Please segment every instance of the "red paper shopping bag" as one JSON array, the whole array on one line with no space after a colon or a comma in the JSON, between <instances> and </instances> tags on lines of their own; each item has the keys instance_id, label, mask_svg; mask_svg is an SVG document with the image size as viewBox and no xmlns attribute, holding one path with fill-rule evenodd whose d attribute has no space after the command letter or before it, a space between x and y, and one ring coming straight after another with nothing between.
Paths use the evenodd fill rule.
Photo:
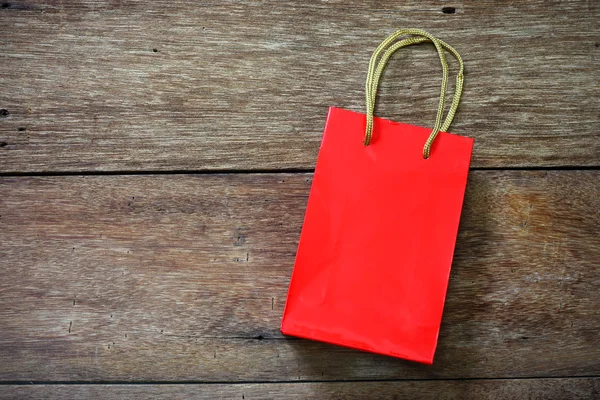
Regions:
<instances>
[{"instance_id":1,"label":"red paper shopping bag","mask_svg":"<svg viewBox=\"0 0 600 400\"><path fill-rule=\"evenodd\" d=\"M372 56L367 83L367 115L333 107L329 110L313 180L281 328L286 334L432 364L437 341L467 179L473 143L472 139L444 132L454 116L462 88L463 71L461 58L451 46L420 30L400 30L384 41ZM389 56L400 47L425 41L434 43L440 56L444 74L438 119L433 130L372 117L378 81ZM444 49L458 58L461 67L457 81L456 94L446 120L442 124L442 117L448 72ZM419 35L395 42L403 34Z\"/></svg>"}]
</instances>

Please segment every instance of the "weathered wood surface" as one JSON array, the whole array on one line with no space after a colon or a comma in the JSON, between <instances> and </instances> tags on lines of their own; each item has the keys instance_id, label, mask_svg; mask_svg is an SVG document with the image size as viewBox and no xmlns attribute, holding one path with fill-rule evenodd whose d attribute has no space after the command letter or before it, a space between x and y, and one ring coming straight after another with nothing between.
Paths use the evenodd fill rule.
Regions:
<instances>
[{"instance_id":1,"label":"weathered wood surface","mask_svg":"<svg viewBox=\"0 0 600 400\"><path fill-rule=\"evenodd\" d=\"M359 384L355 382L241 384L177 384L161 385L157 384L145 385L70 385L0 386L0 399L11 399L92 399L99 398L108 400L128 398L153 399L192 399L197 398L222 400L291 399L431 399L439 400L453 399L515 399L546 400L591 399L600 397L600 378L582 378L562 379L483 380L467 381L454 380L375 382L363 382Z\"/></svg>"},{"instance_id":2,"label":"weathered wood surface","mask_svg":"<svg viewBox=\"0 0 600 400\"><path fill-rule=\"evenodd\" d=\"M430 1L386 2L227 1L219 2L155 1L151 2L6 0L0 9L0 110L0 156L0 172L253 169L313 168L328 105L335 105L359 111L363 110L363 84L370 53L385 36L400 27L421 27L451 42L463 54L467 67L464 99L451 131L476 138L473 167L540 166L599 166L600 156L598 133L600 99L598 59L600 15L598 1L472 1L438 2ZM378 115L428 127L433 124L440 81L439 66L432 48L423 45L395 56L384 78Z\"/></svg>"},{"instance_id":3,"label":"weathered wood surface","mask_svg":"<svg viewBox=\"0 0 600 400\"><path fill-rule=\"evenodd\" d=\"M600 296L599 241L600 171L473 171L470 177L435 364L431 367L304 340L284 338L278 330L312 174L259 174L124 176L5 177L0 179L0 322L0 380L11 381L262 381L593 376L600 374Z\"/></svg>"},{"instance_id":4,"label":"weathered wood surface","mask_svg":"<svg viewBox=\"0 0 600 400\"><path fill-rule=\"evenodd\" d=\"M461 52L468 68L463 102L451 131L476 138L473 168L600 166L599 3L592 1L423 1L383 2L301 1L140 2L77 0L69 1L6 0L0 6L0 192L0 381L35 385L0 385L0 398L245 398L599 398L600 352L600 214L600 171L476 171L471 173L436 361L431 367L281 335L278 329L312 176L308 173L19 177L14 174L132 171L310 170L314 165L328 105L361 111L363 107L363 83L370 52L387 34L400 27L421 27L449 41ZM419 125L432 126L441 76L432 47L424 45L397 53L385 74L377 115ZM193 384L106 385L112 382L197 382Z\"/></svg>"}]
</instances>

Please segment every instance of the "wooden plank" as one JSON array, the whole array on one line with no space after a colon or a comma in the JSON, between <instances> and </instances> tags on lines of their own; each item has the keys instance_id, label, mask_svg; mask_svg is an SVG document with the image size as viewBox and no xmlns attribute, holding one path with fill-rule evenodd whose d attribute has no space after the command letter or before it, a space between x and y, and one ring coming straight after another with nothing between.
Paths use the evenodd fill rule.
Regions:
<instances>
[{"instance_id":1,"label":"wooden plank","mask_svg":"<svg viewBox=\"0 0 600 400\"><path fill-rule=\"evenodd\" d=\"M5 34L0 45L0 109L6 110L0 120L0 172L83 171L127 171L313 168L328 105L363 111L363 82L371 51L388 34L401 27L421 27L449 41L463 54L467 67L465 94L452 131L476 138L473 167L540 166L599 166L600 152L597 129L600 104L599 71L597 67L599 10L596 2L577 1L481 2L459 1L451 3L455 13L445 14L438 2L328 2L230 1L200 4L184 1L124 2L98 2L93 0L28 2L17 0L0 9L0 30ZM440 82L439 65L432 47L422 46L395 55L384 78L378 110L380 116L420 125L433 125Z\"/></svg>"},{"instance_id":2,"label":"wooden plank","mask_svg":"<svg viewBox=\"0 0 600 400\"><path fill-rule=\"evenodd\" d=\"M107 400L129 398L158 399L189 399L193 398L250 400L255 399L388 399L410 398L443 400L444 399L542 399L546 400L587 399L597 398L600 394L600 378L524 379L496 380L445 380L377 382L332 382L310 383L261 383L239 384L181 384L117 385L105 384L83 385L14 385L0 386L0 399L80 399L101 398Z\"/></svg>"},{"instance_id":3,"label":"wooden plank","mask_svg":"<svg viewBox=\"0 0 600 400\"><path fill-rule=\"evenodd\" d=\"M479 171L471 172L435 364L431 367L314 342L282 337L279 327L312 174L236 174L214 175L0 177L0 321L0 381L247 381L587 376L600 374L599 285L600 171L583 171Z\"/></svg>"}]
</instances>

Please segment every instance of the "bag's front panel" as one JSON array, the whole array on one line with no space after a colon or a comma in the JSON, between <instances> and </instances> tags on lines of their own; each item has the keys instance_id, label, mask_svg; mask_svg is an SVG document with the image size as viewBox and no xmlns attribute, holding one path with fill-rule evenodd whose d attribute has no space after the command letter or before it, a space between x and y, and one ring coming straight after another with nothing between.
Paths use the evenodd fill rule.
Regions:
<instances>
[{"instance_id":1,"label":"bag's front panel","mask_svg":"<svg viewBox=\"0 0 600 400\"><path fill-rule=\"evenodd\" d=\"M332 107L328 117L308 204L282 326L284 333L429 363L432 361L436 345L472 150L472 139L441 132L435 142L429 159L423 159L422 148L431 130L376 118L372 143L368 146L363 145L365 115Z\"/></svg>"}]
</instances>

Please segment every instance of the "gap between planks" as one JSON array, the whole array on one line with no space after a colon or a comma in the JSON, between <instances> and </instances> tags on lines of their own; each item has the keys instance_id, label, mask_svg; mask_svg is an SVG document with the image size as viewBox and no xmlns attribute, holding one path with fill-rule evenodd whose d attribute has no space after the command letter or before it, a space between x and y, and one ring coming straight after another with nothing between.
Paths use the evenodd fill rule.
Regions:
<instances>
[{"instance_id":1,"label":"gap between planks","mask_svg":"<svg viewBox=\"0 0 600 400\"><path fill-rule=\"evenodd\" d=\"M52 171L30 172L0 172L0 177L31 177L78 176L132 176L155 175L221 175L244 174L296 174L314 173L314 168L287 168L282 169L226 169L220 170L216 169L204 170L147 170L135 171L131 170L115 171ZM600 166L557 166L553 167L541 166L525 166L523 167L471 167L469 171L579 171L600 170Z\"/></svg>"},{"instance_id":2,"label":"gap between planks","mask_svg":"<svg viewBox=\"0 0 600 400\"><path fill-rule=\"evenodd\" d=\"M600 375L572 375L570 376L553 376L499 377L472 378L468 377L464 378L445 378L441 379L429 378L385 379L346 379L334 380L330 379L326 380L274 380L272 381L264 380L233 381L191 380L175 381L171 380L167 381L154 380L128 381L19 381L0 381L0 386L17 385L192 385L196 384L207 385L218 385L223 384L234 385L257 384L312 384L317 383L321 384L332 383L391 383L398 382L402 383L417 382L445 382L468 381L476 382L493 381L516 381L539 380L582 379L593 379L600 378Z\"/></svg>"}]
</instances>

